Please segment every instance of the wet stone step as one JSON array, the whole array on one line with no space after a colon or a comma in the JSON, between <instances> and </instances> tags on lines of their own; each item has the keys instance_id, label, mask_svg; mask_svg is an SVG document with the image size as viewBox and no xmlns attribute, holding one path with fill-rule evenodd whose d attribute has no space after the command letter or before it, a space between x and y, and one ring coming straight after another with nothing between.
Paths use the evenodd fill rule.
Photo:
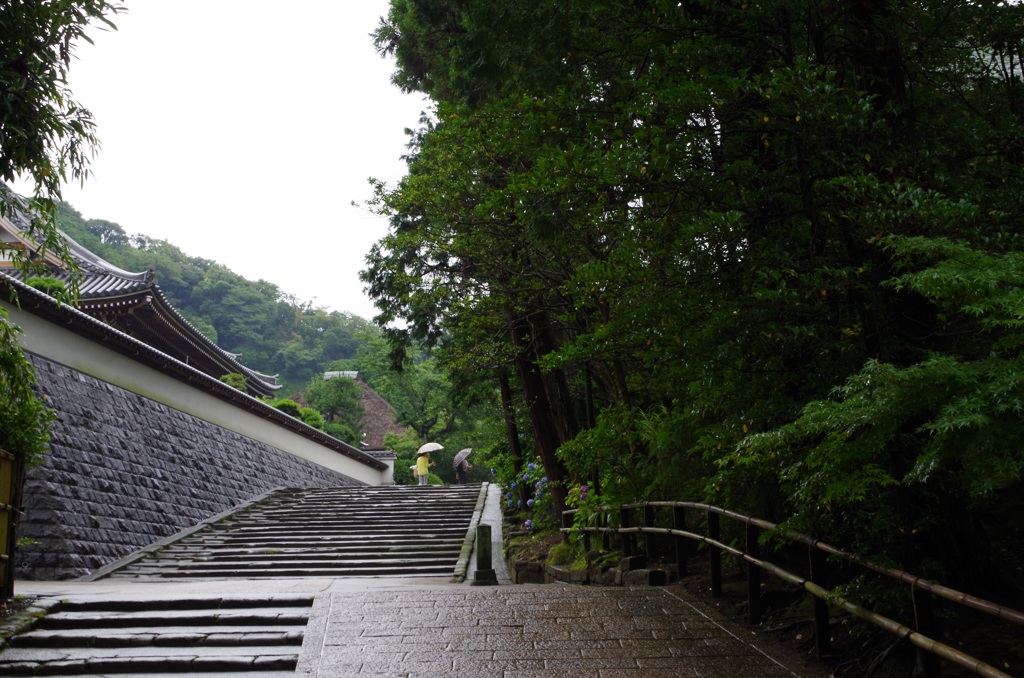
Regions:
<instances>
[{"instance_id":1,"label":"wet stone step","mask_svg":"<svg viewBox=\"0 0 1024 678\"><path fill-rule=\"evenodd\" d=\"M394 557L402 554L380 555L370 558L304 558L300 556L289 558L261 559L209 557L205 558L171 559L154 560L132 565L127 568L137 571L141 569L212 567L230 568L234 569L252 567L269 569L276 568L312 568L352 566L357 567L393 566L398 564L412 566L419 566L435 564L453 564L461 556L459 551L434 553L430 557L408 558Z\"/></svg>"},{"instance_id":2,"label":"wet stone step","mask_svg":"<svg viewBox=\"0 0 1024 678\"><path fill-rule=\"evenodd\" d=\"M356 541L340 544L336 543L326 544L319 542L304 544L298 542L291 545L268 546L255 544L238 546L234 545L207 545L187 547L169 547L158 552L156 559L173 557L178 558L201 557L212 555L220 557L253 557L273 555L306 554L336 554L340 552L348 554L387 552L393 553L424 554L461 548L463 539L428 543L391 543L367 544L361 541Z\"/></svg>"},{"instance_id":3,"label":"wet stone step","mask_svg":"<svg viewBox=\"0 0 1024 678\"><path fill-rule=\"evenodd\" d=\"M311 524L306 522L293 525L270 524L266 525L238 525L226 524L214 526L204 533L189 536L190 540L208 533L212 536L254 533L271 535L281 533L295 536L324 534L342 536L350 534L380 533L413 536L423 531L453 531L459 529L464 529L469 519L469 515L445 521L426 521L409 519L392 524L380 525L364 522L345 525L337 524ZM419 532L413 532L413 525Z\"/></svg>"},{"instance_id":4,"label":"wet stone step","mask_svg":"<svg viewBox=\"0 0 1024 678\"><path fill-rule=\"evenodd\" d=\"M266 569L228 569L224 570L210 569L155 569L150 572L143 570L125 573L125 578L188 579L205 578L209 579L230 578L266 579L281 578L328 577L334 578L378 576L401 576L405 577L451 575L455 564L451 563L444 566L427 566L363 568L351 568L347 567L295 569L282 568Z\"/></svg>"},{"instance_id":5,"label":"wet stone step","mask_svg":"<svg viewBox=\"0 0 1024 678\"><path fill-rule=\"evenodd\" d=\"M209 562L228 563L251 562L270 562L296 564L330 562L394 562L399 555L404 562L414 561L421 562L442 558L449 561L453 555L457 558L460 553L459 549L450 549L418 553L403 551L397 553L388 551L352 554L338 552L312 553L303 552L266 554L253 553L195 555L188 558L159 560L155 562L171 563L175 562L188 563L204 563Z\"/></svg>"},{"instance_id":6,"label":"wet stone step","mask_svg":"<svg viewBox=\"0 0 1024 678\"><path fill-rule=\"evenodd\" d=\"M109 674L154 675L179 675L199 676L205 673L221 675L226 672L241 676L246 672L259 672L261 678L272 674L262 672L281 672L281 676L292 674L297 663L297 655L287 656L258 656L254 657L221 655L183 655L179 656L92 657L86 659L42 660L29 658L19 661L0 661L0 675L8 676L99 675Z\"/></svg>"},{"instance_id":7,"label":"wet stone step","mask_svg":"<svg viewBox=\"0 0 1024 678\"><path fill-rule=\"evenodd\" d=\"M171 624L178 626L188 626L247 625L305 625L308 620L308 609L294 610L286 608L266 608L260 609L207 611L183 610L143 610L131 612L117 611L89 611L85 612L61 611L50 613L38 621L37 628L46 630L67 629L136 627L141 626L159 627Z\"/></svg>"},{"instance_id":8,"label":"wet stone step","mask_svg":"<svg viewBox=\"0 0 1024 678\"><path fill-rule=\"evenodd\" d=\"M411 517L388 523L377 523L372 521L330 522L319 523L311 521L252 523L233 522L229 523L218 523L206 529L210 533L232 533L244 530L248 531L269 532L279 531L294 532L301 534L322 532L343 534L348 531L358 528L362 531L371 530L379 530L383 532L396 531L402 534L411 534L411 525L432 529L449 529L454 525L463 524L469 519L470 514L460 515L456 513L443 520L424 520L417 517Z\"/></svg>"},{"instance_id":9,"label":"wet stone step","mask_svg":"<svg viewBox=\"0 0 1024 678\"><path fill-rule=\"evenodd\" d=\"M215 533L204 533L200 535L188 537L170 546L196 547L206 544L258 544L264 542L276 543L287 542L303 543L330 542L357 544L386 543L411 544L432 542L437 539L462 539L467 531L465 525L445 530L431 529L414 533L393 530L388 532L380 531L361 533L332 530L310 530L306 532L264 533L219 531Z\"/></svg>"},{"instance_id":10,"label":"wet stone step","mask_svg":"<svg viewBox=\"0 0 1024 678\"><path fill-rule=\"evenodd\" d=\"M356 517L345 519L328 519L316 521L306 519L291 521L238 521L219 523L210 528L210 532L225 532L248 531L269 532L280 531L291 532L297 530L303 532L336 532L341 533L352 530L357 530L361 532L378 530L383 531L398 531L405 534L410 533L410 524L435 529L449 529L456 525L464 525L471 514L453 511L442 517L430 518L415 516L399 517L393 520L383 521L366 520Z\"/></svg>"},{"instance_id":11,"label":"wet stone step","mask_svg":"<svg viewBox=\"0 0 1024 678\"><path fill-rule=\"evenodd\" d=\"M157 629L140 626L113 629L91 628L60 630L40 630L14 637L11 641L12 647L53 647L65 649L71 647L125 647L150 645L157 646L253 646L257 647L301 645L304 634L293 626L262 626L257 630L244 626L222 626L198 628L194 626L168 626Z\"/></svg>"},{"instance_id":12,"label":"wet stone step","mask_svg":"<svg viewBox=\"0 0 1024 678\"><path fill-rule=\"evenodd\" d=\"M207 554L238 554L262 557L290 553L342 553L348 555L357 555L363 553L372 553L376 550L359 546L349 549L349 543L338 544L327 541L309 542L281 541L279 542L239 542L235 543L196 545L189 549L177 548L164 549L149 557L156 559L201 557ZM423 553L440 552L460 549L464 540L460 538L424 543L396 544L384 544L378 550L397 554L406 553Z\"/></svg>"},{"instance_id":13,"label":"wet stone step","mask_svg":"<svg viewBox=\"0 0 1024 678\"><path fill-rule=\"evenodd\" d=\"M361 541L340 541L325 539L308 541L288 539L245 540L191 544L187 548L177 547L169 547L154 553L151 557L161 558L173 555L175 557L187 557L191 554L218 553L249 553L256 557L267 554L294 552L326 553L337 552L358 554L382 550L397 552L418 552L423 553L440 550L459 549L463 543L465 534L457 538L449 536L427 540L406 542L397 544L384 542L379 549L373 549Z\"/></svg>"},{"instance_id":14,"label":"wet stone step","mask_svg":"<svg viewBox=\"0 0 1024 678\"><path fill-rule=\"evenodd\" d=\"M123 599L73 600L61 602L59 611L68 612L102 611L102 612L152 610L156 606L162 611L171 610L219 610L271 608L292 608L299 610L311 608L314 599L309 596L294 596L284 595L264 597L207 597L139 600L135 599Z\"/></svg>"}]
</instances>

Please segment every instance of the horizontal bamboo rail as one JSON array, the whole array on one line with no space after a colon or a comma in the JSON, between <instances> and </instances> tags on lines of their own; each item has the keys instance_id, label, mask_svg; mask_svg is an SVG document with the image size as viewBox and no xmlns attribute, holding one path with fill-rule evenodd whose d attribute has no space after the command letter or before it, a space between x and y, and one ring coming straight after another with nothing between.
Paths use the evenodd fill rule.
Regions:
<instances>
[{"instance_id":1,"label":"horizontal bamboo rail","mask_svg":"<svg viewBox=\"0 0 1024 678\"><path fill-rule=\"evenodd\" d=\"M882 566L798 532L780 529L775 523L707 504L692 502L657 501L598 507L593 510L604 514L619 513L621 527L572 526L577 509L563 512L563 533L582 532L589 545L589 534L664 535L676 538L677 563L681 575L685 574L685 543L702 543L708 546L713 595L721 595L721 553L728 553L748 563L748 610L750 621L756 624L760 616L760 571L764 571L804 590L815 599L815 640L819 658L829 652L828 603L832 604L892 635L902 638L926 653L922 655L926 678L939 677L938 657L984 678L1013 678L998 669L962 651L929 637L935 623L931 611L931 595L1011 623L1024 625L1024 612L936 584L904 571ZM822 555L828 555L910 586L914 601L917 628L905 625L841 597L814 581L815 573L822 570ZM792 543L808 547L811 577L803 577L760 557L759 542L761 530L775 533ZM743 524L746 531L746 547L741 549L721 541L719 519L723 516ZM685 529L685 510L701 511L706 516L708 534L701 534ZM674 528L654 527L654 508L672 508ZM631 510L643 510L645 525L632 525ZM632 555L631 539L623 539L623 557ZM645 545L647 553L651 554L651 539Z\"/></svg>"}]
</instances>

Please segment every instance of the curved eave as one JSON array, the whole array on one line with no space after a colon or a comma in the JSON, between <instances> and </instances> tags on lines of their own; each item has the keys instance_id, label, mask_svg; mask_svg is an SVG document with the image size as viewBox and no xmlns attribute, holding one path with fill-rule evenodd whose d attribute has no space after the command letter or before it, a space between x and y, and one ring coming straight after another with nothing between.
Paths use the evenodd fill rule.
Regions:
<instances>
[{"instance_id":1,"label":"curved eave","mask_svg":"<svg viewBox=\"0 0 1024 678\"><path fill-rule=\"evenodd\" d=\"M84 247L58 228L58 231L67 244L69 252L76 260L82 270L100 274L106 274L139 284L147 284L153 281L153 271L130 272L115 266Z\"/></svg>"},{"instance_id":2,"label":"curved eave","mask_svg":"<svg viewBox=\"0 0 1024 678\"><path fill-rule=\"evenodd\" d=\"M0 294L10 300L12 292L17 295L15 299L21 309L60 325L66 329L129 357L138 362L203 390L220 399L261 416L375 470L385 470L387 465L354 447L332 437L180 361L66 304L60 304L54 299L5 274L0 271Z\"/></svg>"},{"instance_id":3,"label":"curved eave","mask_svg":"<svg viewBox=\"0 0 1024 678\"><path fill-rule=\"evenodd\" d=\"M178 359L192 354L202 364L209 366L212 376L218 377L222 374L239 373L246 377L251 391L260 396L272 396L281 386L276 383L276 378L256 372L239 362L238 355L224 351L187 320L172 306L152 279L142 281L124 278L116 274L87 273L79 279L78 308L91 317L106 315L119 318L145 306L152 306L154 315L167 331L154 334L157 347L166 350L176 343L180 345ZM70 276L65 271L53 271L56 277L70 284ZM22 277L14 270L7 274L18 281Z\"/></svg>"},{"instance_id":4,"label":"curved eave","mask_svg":"<svg viewBox=\"0 0 1024 678\"><path fill-rule=\"evenodd\" d=\"M227 352L218 346L183 316L172 306L158 286L154 282L152 289L154 300L164 314L171 317L175 323L204 349L218 356L224 365L228 367L227 372L236 372L242 374L251 382L255 382L256 389L268 396L283 387L276 383L276 377L262 374L243 365L237 358L241 355Z\"/></svg>"}]
</instances>

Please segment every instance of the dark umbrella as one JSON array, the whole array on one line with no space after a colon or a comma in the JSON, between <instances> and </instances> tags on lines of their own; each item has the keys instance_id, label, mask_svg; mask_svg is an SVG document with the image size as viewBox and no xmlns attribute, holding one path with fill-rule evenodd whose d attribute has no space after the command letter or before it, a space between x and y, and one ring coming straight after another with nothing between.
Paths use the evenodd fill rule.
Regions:
<instances>
[{"instance_id":1,"label":"dark umbrella","mask_svg":"<svg viewBox=\"0 0 1024 678\"><path fill-rule=\"evenodd\" d=\"M472 448L465 448L456 454L453 460L453 467L456 467L460 464L469 456L472 451Z\"/></svg>"}]
</instances>

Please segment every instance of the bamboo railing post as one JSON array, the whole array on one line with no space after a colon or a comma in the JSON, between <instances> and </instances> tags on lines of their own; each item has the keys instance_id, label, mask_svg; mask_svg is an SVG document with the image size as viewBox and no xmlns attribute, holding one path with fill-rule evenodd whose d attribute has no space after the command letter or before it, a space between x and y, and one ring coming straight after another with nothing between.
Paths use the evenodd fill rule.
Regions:
<instances>
[{"instance_id":1,"label":"bamboo railing post","mask_svg":"<svg viewBox=\"0 0 1024 678\"><path fill-rule=\"evenodd\" d=\"M681 536L676 536L675 541L675 549L677 572L680 578L687 575L687 559L689 552L688 546L690 541L686 538ZM673 509L673 529L680 531L686 531L685 512L684 507L676 505Z\"/></svg>"},{"instance_id":2,"label":"bamboo railing post","mask_svg":"<svg viewBox=\"0 0 1024 678\"><path fill-rule=\"evenodd\" d=\"M622 559L628 559L633 555L632 542L632 533L621 532L621 543ZM630 509L624 507L620 507L620 529L627 529L631 527L631 522Z\"/></svg>"},{"instance_id":3,"label":"bamboo railing post","mask_svg":"<svg viewBox=\"0 0 1024 678\"><path fill-rule=\"evenodd\" d=\"M648 564L655 560L655 535L647 532L644 536L645 553ZM655 511L654 507L647 502L644 507L644 527L650 528L655 526Z\"/></svg>"},{"instance_id":4,"label":"bamboo railing post","mask_svg":"<svg viewBox=\"0 0 1024 678\"><path fill-rule=\"evenodd\" d=\"M825 659L830 652L830 645L831 637L828 605L826 601L816 596L812 595L814 614L814 622L816 655L819 660ZM809 572L811 581L824 588L826 579L826 557L813 543L809 548Z\"/></svg>"},{"instance_id":5,"label":"bamboo railing post","mask_svg":"<svg viewBox=\"0 0 1024 678\"><path fill-rule=\"evenodd\" d=\"M930 638L937 638L937 625L935 617L932 596L930 592L912 585L912 594L914 609L916 631ZM938 657L932 653L918 648L917 652L922 671L922 675L926 678L940 678L941 672Z\"/></svg>"},{"instance_id":6,"label":"bamboo railing post","mask_svg":"<svg viewBox=\"0 0 1024 678\"><path fill-rule=\"evenodd\" d=\"M747 572L748 598L748 620L751 625L759 624L761 617L761 571L760 566L748 561ZM760 548L759 544L760 528L752 523L747 521L745 530L746 546L746 553L756 559L760 559Z\"/></svg>"},{"instance_id":7,"label":"bamboo railing post","mask_svg":"<svg viewBox=\"0 0 1024 678\"><path fill-rule=\"evenodd\" d=\"M708 544L708 552L711 582L711 588L712 596L717 597L723 596L722 595L721 549L714 545ZM719 541L721 536L719 515L709 510L707 514L707 528L708 538L715 541Z\"/></svg>"},{"instance_id":8,"label":"bamboo railing post","mask_svg":"<svg viewBox=\"0 0 1024 678\"><path fill-rule=\"evenodd\" d=\"M602 527L601 538L602 550L607 552L611 550L611 544L609 532L607 530L609 523L609 513L602 511L598 516L598 525Z\"/></svg>"},{"instance_id":9,"label":"bamboo railing post","mask_svg":"<svg viewBox=\"0 0 1024 678\"><path fill-rule=\"evenodd\" d=\"M573 525L573 520L574 514L563 512L561 515L561 527L565 530L571 529ZM570 541L570 536L568 531L563 531L562 533L563 543L568 545Z\"/></svg>"}]
</instances>

